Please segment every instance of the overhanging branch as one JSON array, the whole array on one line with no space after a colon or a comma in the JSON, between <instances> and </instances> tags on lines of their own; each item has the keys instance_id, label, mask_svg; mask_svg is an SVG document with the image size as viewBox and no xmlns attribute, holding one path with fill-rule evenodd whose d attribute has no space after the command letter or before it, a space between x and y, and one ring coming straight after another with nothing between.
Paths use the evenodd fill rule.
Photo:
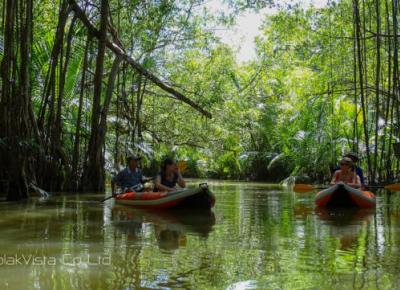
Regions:
<instances>
[{"instance_id":1,"label":"overhanging branch","mask_svg":"<svg viewBox=\"0 0 400 290\"><path fill-rule=\"evenodd\" d=\"M151 72L147 70L135 60L125 53L123 48L119 46L114 42L111 42L107 37L106 42L106 46L112 51L126 62L130 64L135 70L148 79L163 90L169 93L179 100L189 105L195 109L208 118L212 118L212 114L202 108L202 107L173 88L167 85L161 80ZM100 33L91 22L90 22L85 13L75 1L76 0L69 0L69 4L76 15L82 22L93 36L100 39Z\"/></svg>"}]
</instances>

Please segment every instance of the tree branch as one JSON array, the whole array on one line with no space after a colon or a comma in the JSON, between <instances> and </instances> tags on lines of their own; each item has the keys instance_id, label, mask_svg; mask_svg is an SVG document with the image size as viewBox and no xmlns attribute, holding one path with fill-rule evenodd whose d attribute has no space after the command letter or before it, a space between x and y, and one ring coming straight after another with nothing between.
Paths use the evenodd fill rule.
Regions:
<instances>
[{"instance_id":1,"label":"tree branch","mask_svg":"<svg viewBox=\"0 0 400 290\"><path fill-rule=\"evenodd\" d=\"M151 72L147 70L140 64L124 52L124 49L119 46L114 42L112 42L108 39L106 39L106 46L117 55L126 62L130 64L133 68L146 78L148 79L163 90L173 95L177 99L189 105L195 109L208 118L212 118L212 114L202 108L202 107L173 88L167 85ZM100 32L95 27L88 19L85 13L74 0L69 0L69 4L71 5L72 9L88 30L90 34L97 38L100 38ZM117 42L121 43L120 41Z\"/></svg>"},{"instance_id":2,"label":"tree branch","mask_svg":"<svg viewBox=\"0 0 400 290\"><path fill-rule=\"evenodd\" d=\"M379 33L369 30L365 30L369 33L372 34L372 37L387 37L389 38L400 37L400 35L389 34Z\"/></svg>"}]
</instances>

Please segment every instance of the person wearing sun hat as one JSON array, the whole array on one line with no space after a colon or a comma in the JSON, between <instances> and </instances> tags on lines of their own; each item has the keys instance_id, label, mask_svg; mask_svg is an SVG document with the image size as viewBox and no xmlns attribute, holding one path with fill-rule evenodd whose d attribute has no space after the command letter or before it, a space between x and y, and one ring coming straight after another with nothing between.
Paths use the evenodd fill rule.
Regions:
<instances>
[{"instance_id":1,"label":"person wearing sun hat","mask_svg":"<svg viewBox=\"0 0 400 290\"><path fill-rule=\"evenodd\" d=\"M340 183L344 183L355 188L359 188L361 185L360 178L352 168L353 166L353 162L351 158L349 157L343 157L340 163L340 169L335 171L332 177L331 183L332 185Z\"/></svg>"},{"instance_id":2,"label":"person wearing sun hat","mask_svg":"<svg viewBox=\"0 0 400 290\"><path fill-rule=\"evenodd\" d=\"M353 169L358 176L359 176L361 184L361 188L364 190L366 186L365 183L365 179L362 168L358 166L357 165L357 164L360 160L360 156L353 152L349 152L345 154L344 157L347 157L351 159L353 163Z\"/></svg>"}]
</instances>

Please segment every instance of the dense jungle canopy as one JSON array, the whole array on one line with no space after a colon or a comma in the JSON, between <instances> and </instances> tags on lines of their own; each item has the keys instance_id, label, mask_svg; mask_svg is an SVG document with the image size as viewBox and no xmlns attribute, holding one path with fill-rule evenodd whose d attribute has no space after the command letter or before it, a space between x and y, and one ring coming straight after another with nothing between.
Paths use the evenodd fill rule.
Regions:
<instances>
[{"instance_id":1,"label":"dense jungle canopy","mask_svg":"<svg viewBox=\"0 0 400 290\"><path fill-rule=\"evenodd\" d=\"M0 184L10 200L27 197L30 183L50 191L103 191L108 176L123 166L127 154L138 153L144 157L142 167L150 174L155 172L162 157L169 154L189 162L188 176L276 181L280 181L290 176L306 175L315 181L325 181L343 152L352 150L363 156L362 163L370 183L398 180L400 130L398 38L399 0L353 0L331 1L322 8L265 1L229 0L224 3L233 9L231 14L215 14L208 11L203 0L58 0L1 0L0 53L1 64L0 127ZM242 63L236 59L237 51L220 40L213 28L224 26L227 30L244 11L258 12L266 7L273 7L275 12L265 17L260 34L256 39L256 58Z\"/></svg>"}]
</instances>

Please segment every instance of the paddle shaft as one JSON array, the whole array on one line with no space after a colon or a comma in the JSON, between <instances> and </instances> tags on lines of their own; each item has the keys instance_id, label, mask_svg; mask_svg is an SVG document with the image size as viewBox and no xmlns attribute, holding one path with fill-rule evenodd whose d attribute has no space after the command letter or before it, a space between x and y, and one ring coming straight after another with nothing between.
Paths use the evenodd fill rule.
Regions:
<instances>
[{"instance_id":1,"label":"paddle shaft","mask_svg":"<svg viewBox=\"0 0 400 290\"><path fill-rule=\"evenodd\" d=\"M325 189L329 187L331 185L323 186L315 186L311 184L295 184L293 188L293 190L299 193L303 193L312 191L316 189ZM400 191L400 185L398 182L397 184L379 185L364 186L367 188L383 188L392 191Z\"/></svg>"},{"instance_id":2,"label":"paddle shaft","mask_svg":"<svg viewBox=\"0 0 400 290\"><path fill-rule=\"evenodd\" d=\"M364 186L366 189L369 188L385 188L386 185L364 185ZM325 186L314 186L313 189L326 189L330 187L331 186L333 185L327 185Z\"/></svg>"},{"instance_id":3,"label":"paddle shaft","mask_svg":"<svg viewBox=\"0 0 400 290\"><path fill-rule=\"evenodd\" d=\"M108 197L101 200L100 203L106 202L105 201L115 197L115 194L112 194L112 195Z\"/></svg>"}]
</instances>

